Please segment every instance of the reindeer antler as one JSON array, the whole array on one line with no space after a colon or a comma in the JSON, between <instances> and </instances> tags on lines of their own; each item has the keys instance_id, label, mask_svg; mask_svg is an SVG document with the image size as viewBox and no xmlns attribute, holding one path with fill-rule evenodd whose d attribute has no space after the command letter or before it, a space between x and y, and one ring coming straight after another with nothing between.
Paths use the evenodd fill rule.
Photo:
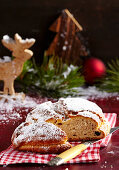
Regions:
<instances>
[{"instance_id":1,"label":"reindeer antler","mask_svg":"<svg viewBox=\"0 0 119 170\"><path fill-rule=\"evenodd\" d=\"M14 38L16 42L16 44L17 44L21 45L23 49L27 49L31 47L35 42L35 39L31 38L31 39L26 38L28 39L23 40L20 35L16 33Z\"/></svg>"},{"instance_id":2,"label":"reindeer antler","mask_svg":"<svg viewBox=\"0 0 119 170\"><path fill-rule=\"evenodd\" d=\"M28 39L23 40L19 34L17 32L14 37L14 40L7 35L3 36L2 42L4 46L10 50L10 51L14 51L14 50L17 46L21 46L19 47L23 49L28 49L29 48L35 43L35 39L31 38L31 39L26 38Z\"/></svg>"},{"instance_id":3,"label":"reindeer antler","mask_svg":"<svg viewBox=\"0 0 119 170\"><path fill-rule=\"evenodd\" d=\"M15 41L7 35L5 35L4 37L3 35L2 44L11 51L13 51L15 47Z\"/></svg>"}]
</instances>

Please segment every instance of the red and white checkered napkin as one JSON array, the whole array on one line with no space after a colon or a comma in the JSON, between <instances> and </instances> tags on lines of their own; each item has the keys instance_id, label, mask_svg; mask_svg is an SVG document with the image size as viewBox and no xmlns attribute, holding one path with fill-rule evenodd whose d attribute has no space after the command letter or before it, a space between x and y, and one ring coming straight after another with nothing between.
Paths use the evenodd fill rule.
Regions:
<instances>
[{"instance_id":1,"label":"red and white checkered napkin","mask_svg":"<svg viewBox=\"0 0 119 170\"><path fill-rule=\"evenodd\" d=\"M12 164L21 163L38 163L47 164L48 161L52 158L56 156L55 154L40 154L36 153L24 152L18 151L13 149L12 144L9 148L0 153L0 165ZM100 159L100 155L99 153L100 147L103 147L107 145L111 137L111 135L104 139L94 144L90 145L90 147L89 147L79 155L73 159L72 159L66 163L71 163L88 162L98 162ZM105 114L106 119L107 118L111 125L111 127L114 127L116 122L116 114L114 113L107 113L109 114ZM74 146L80 143L81 142L72 142L71 144Z\"/></svg>"}]
</instances>

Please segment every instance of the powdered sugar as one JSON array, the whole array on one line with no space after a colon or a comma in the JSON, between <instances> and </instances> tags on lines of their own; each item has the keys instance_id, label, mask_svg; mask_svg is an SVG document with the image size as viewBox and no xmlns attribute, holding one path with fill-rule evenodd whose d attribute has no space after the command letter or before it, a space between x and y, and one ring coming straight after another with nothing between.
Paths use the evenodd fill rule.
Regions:
<instances>
[{"instance_id":1,"label":"powdered sugar","mask_svg":"<svg viewBox=\"0 0 119 170\"><path fill-rule=\"evenodd\" d=\"M100 122L100 118L104 118L104 116L102 112L101 108L94 103L84 99L80 98L60 98L58 102L54 103L50 102L46 102L41 104L34 109L34 110L29 113L26 119L27 122L33 122L31 123L38 121L45 121L51 118L56 119L63 119L61 120L69 119L69 116L80 115L85 116L83 117L88 117L92 118L98 122L98 123Z\"/></svg>"},{"instance_id":2,"label":"powdered sugar","mask_svg":"<svg viewBox=\"0 0 119 170\"><path fill-rule=\"evenodd\" d=\"M74 116L80 115L84 117L90 118L96 121L100 127L101 122L102 122L100 118L101 116L104 117L104 116L100 107L99 107L94 103L84 99L80 98L60 98L59 101L55 103L49 102L42 103L29 113L26 119L26 122L23 123L19 126L18 127L13 134L13 145L15 145L15 147L18 147L20 143L25 142L27 143L33 141L33 142L37 142L42 145L47 144L48 141L52 142L52 144L57 144L58 141L61 141L63 136L65 137L65 132L61 131L58 127L51 123L45 122L47 120L51 118L55 119L59 119L59 118L65 121L66 120L62 118L70 119L73 115Z\"/></svg>"},{"instance_id":3,"label":"powdered sugar","mask_svg":"<svg viewBox=\"0 0 119 170\"><path fill-rule=\"evenodd\" d=\"M102 109L96 104L90 101L80 98L62 98L56 103L59 104L62 109L63 106L64 107L69 111L77 112L82 111L90 111L95 113L101 117L104 117L102 111ZM64 103L62 104L60 105L61 104L59 103Z\"/></svg>"},{"instance_id":4,"label":"powdered sugar","mask_svg":"<svg viewBox=\"0 0 119 170\"><path fill-rule=\"evenodd\" d=\"M51 140L52 142L52 144L56 144L57 142L62 141L63 137L66 137L65 132L62 131L62 130L51 123L47 123L43 121L42 123L42 121L40 122L29 124L25 122L21 124L18 126L13 134L13 141L14 145L19 146L20 143L23 142L27 142L25 143L32 141L32 140L37 142L37 141L42 143L43 144L41 145L46 144L48 145L48 141Z\"/></svg>"},{"instance_id":5,"label":"powdered sugar","mask_svg":"<svg viewBox=\"0 0 119 170\"><path fill-rule=\"evenodd\" d=\"M17 120L17 122L20 118L21 120L21 117L19 113L15 112L14 112L10 114L9 113L7 114L1 114L0 117L0 124L3 124L4 122L7 123L10 121L8 120Z\"/></svg>"},{"instance_id":6,"label":"powdered sugar","mask_svg":"<svg viewBox=\"0 0 119 170\"><path fill-rule=\"evenodd\" d=\"M37 113L35 112L42 113L43 111L50 110L48 111L53 111L53 103L50 101L43 103L39 105L35 108L34 109L32 112L33 113Z\"/></svg>"},{"instance_id":7,"label":"powdered sugar","mask_svg":"<svg viewBox=\"0 0 119 170\"><path fill-rule=\"evenodd\" d=\"M0 124L2 124L10 121L11 120L17 120L22 119L21 115L21 111L22 112L28 113L29 109L34 107L38 106L38 104L42 102L47 101L47 99L43 98L45 99L40 100L40 96L39 98L39 102L34 100L34 99L28 96L27 95L23 101L21 95L16 96L0 95Z\"/></svg>"},{"instance_id":8,"label":"powdered sugar","mask_svg":"<svg viewBox=\"0 0 119 170\"><path fill-rule=\"evenodd\" d=\"M24 101L21 96L22 95L15 96L1 95L0 96L1 100L0 98L0 110L3 111L4 111L4 110L8 112L12 110L14 109L12 108L19 107L26 107L26 108L30 106L31 107L35 107L37 105L36 102L33 101L30 97L26 96Z\"/></svg>"},{"instance_id":9,"label":"powdered sugar","mask_svg":"<svg viewBox=\"0 0 119 170\"><path fill-rule=\"evenodd\" d=\"M54 111L54 106L52 102L50 101L43 103L39 105L32 111L30 111L32 112L28 114L26 120L28 122L34 122L34 120L37 121L45 121L51 118L58 119L62 119L62 116Z\"/></svg>"}]
</instances>

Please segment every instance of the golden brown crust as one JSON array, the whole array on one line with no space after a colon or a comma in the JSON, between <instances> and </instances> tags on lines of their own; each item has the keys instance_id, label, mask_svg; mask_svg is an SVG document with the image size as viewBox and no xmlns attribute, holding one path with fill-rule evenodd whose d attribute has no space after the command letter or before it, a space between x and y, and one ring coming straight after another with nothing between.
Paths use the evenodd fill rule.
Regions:
<instances>
[{"instance_id":1,"label":"golden brown crust","mask_svg":"<svg viewBox=\"0 0 119 170\"><path fill-rule=\"evenodd\" d=\"M33 144L28 143L24 143L19 147L15 149L17 149L23 151L37 152L45 154L50 153L60 153L66 150L71 148L71 144L67 142L63 143L65 144L56 144L52 145L51 143L48 145L41 145L37 144L39 145L35 145L32 143Z\"/></svg>"},{"instance_id":2,"label":"golden brown crust","mask_svg":"<svg viewBox=\"0 0 119 170\"><path fill-rule=\"evenodd\" d=\"M111 126L110 126L109 122L105 119L104 120L100 127L99 126L99 131L102 131L100 132L104 134L104 138L105 137L109 134Z\"/></svg>"},{"instance_id":3,"label":"golden brown crust","mask_svg":"<svg viewBox=\"0 0 119 170\"><path fill-rule=\"evenodd\" d=\"M84 110L83 111L82 106L77 106L76 110L75 107L75 102L73 101L74 107L70 106L75 110L71 111L69 103L68 104L69 110L63 103L63 107L62 105L62 101L60 101L60 106L59 106L57 101L56 105L50 102L47 102L43 104L39 105L39 107L33 110L28 116L25 122L18 127L13 134L12 139L13 146L19 150L23 150L28 151L44 153L59 153L65 150L70 148L72 146L67 142L67 138L70 141L78 141L95 140L104 138L109 132L110 130L110 126L108 122L104 117L99 107L96 109L101 112L99 114L94 112L96 110L95 106L91 103L92 107L88 107L93 110L92 111L88 110ZM77 111L79 107L80 111ZM83 101L83 105L85 104ZM84 107L87 108L87 106Z\"/></svg>"},{"instance_id":4,"label":"golden brown crust","mask_svg":"<svg viewBox=\"0 0 119 170\"><path fill-rule=\"evenodd\" d=\"M79 98L68 98L64 99L60 99L58 102L54 103L49 103L47 102L41 105L39 105L38 109L36 109L31 113L33 113L31 117L29 115L26 121L33 120L34 117L37 118L37 121L41 121L42 115L45 115L44 121L52 123L58 127L59 127L64 131L65 131L68 137L68 140L74 141L81 140L92 140L104 138L109 132L110 131L110 127L105 120L104 114L103 114L101 109L95 103ZM50 105L50 110L47 110L49 105ZM42 110L45 110L45 113L42 113ZM92 130L92 126L95 126L94 130L93 128ZM48 111L50 111L50 117ZM83 122L84 120L85 124L81 122ZM54 112L54 117L53 115ZM81 133L78 132L80 131ZM53 110L53 114L52 112ZM70 134L69 132L70 130Z\"/></svg>"},{"instance_id":5,"label":"golden brown crust","mask_svg":"<svg viewBox=\"0 0 119 170\"><path fill-rule=\"evenodd\" d=\"M47 152L56 153L62 151L66 150L64 149L68 149L72 146L67 142L67 137L66 133L59 128L54 125L50 123L46 122L29 123L23 122L25 123L23 123L17 127L12 136L12 141L13 147L18 149L19 150L36 151L34 152L49 153Z\"/></svg>"}]
</instances>

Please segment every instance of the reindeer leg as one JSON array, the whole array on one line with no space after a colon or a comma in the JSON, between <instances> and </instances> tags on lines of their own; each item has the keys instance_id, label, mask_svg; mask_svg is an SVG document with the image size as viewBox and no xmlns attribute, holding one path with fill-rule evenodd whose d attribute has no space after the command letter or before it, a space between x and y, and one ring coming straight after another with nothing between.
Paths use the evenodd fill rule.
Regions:
<instances>
[{"instance_id":1,"label":"reindeer leg","mask_svg":"<svg viewBox=\"0 0 119 170\"><path fill-rule=\"evenodd\" d=\"M9 89L6 82L7 82L5 79L4 83L4 87L3 92L4 94L8 94L8 89Z\"/></svg>"},{"instance_id":2,"label":"reindeer leg","mask_svg":"<svg viewBox=\"0 0 119 170\"><path fill-rule=\"evenodd\" d=\"M14 84L14 80L10 80L9 83L9 94L11 95L15 95Z\"/></svg>"}]
</instances>

